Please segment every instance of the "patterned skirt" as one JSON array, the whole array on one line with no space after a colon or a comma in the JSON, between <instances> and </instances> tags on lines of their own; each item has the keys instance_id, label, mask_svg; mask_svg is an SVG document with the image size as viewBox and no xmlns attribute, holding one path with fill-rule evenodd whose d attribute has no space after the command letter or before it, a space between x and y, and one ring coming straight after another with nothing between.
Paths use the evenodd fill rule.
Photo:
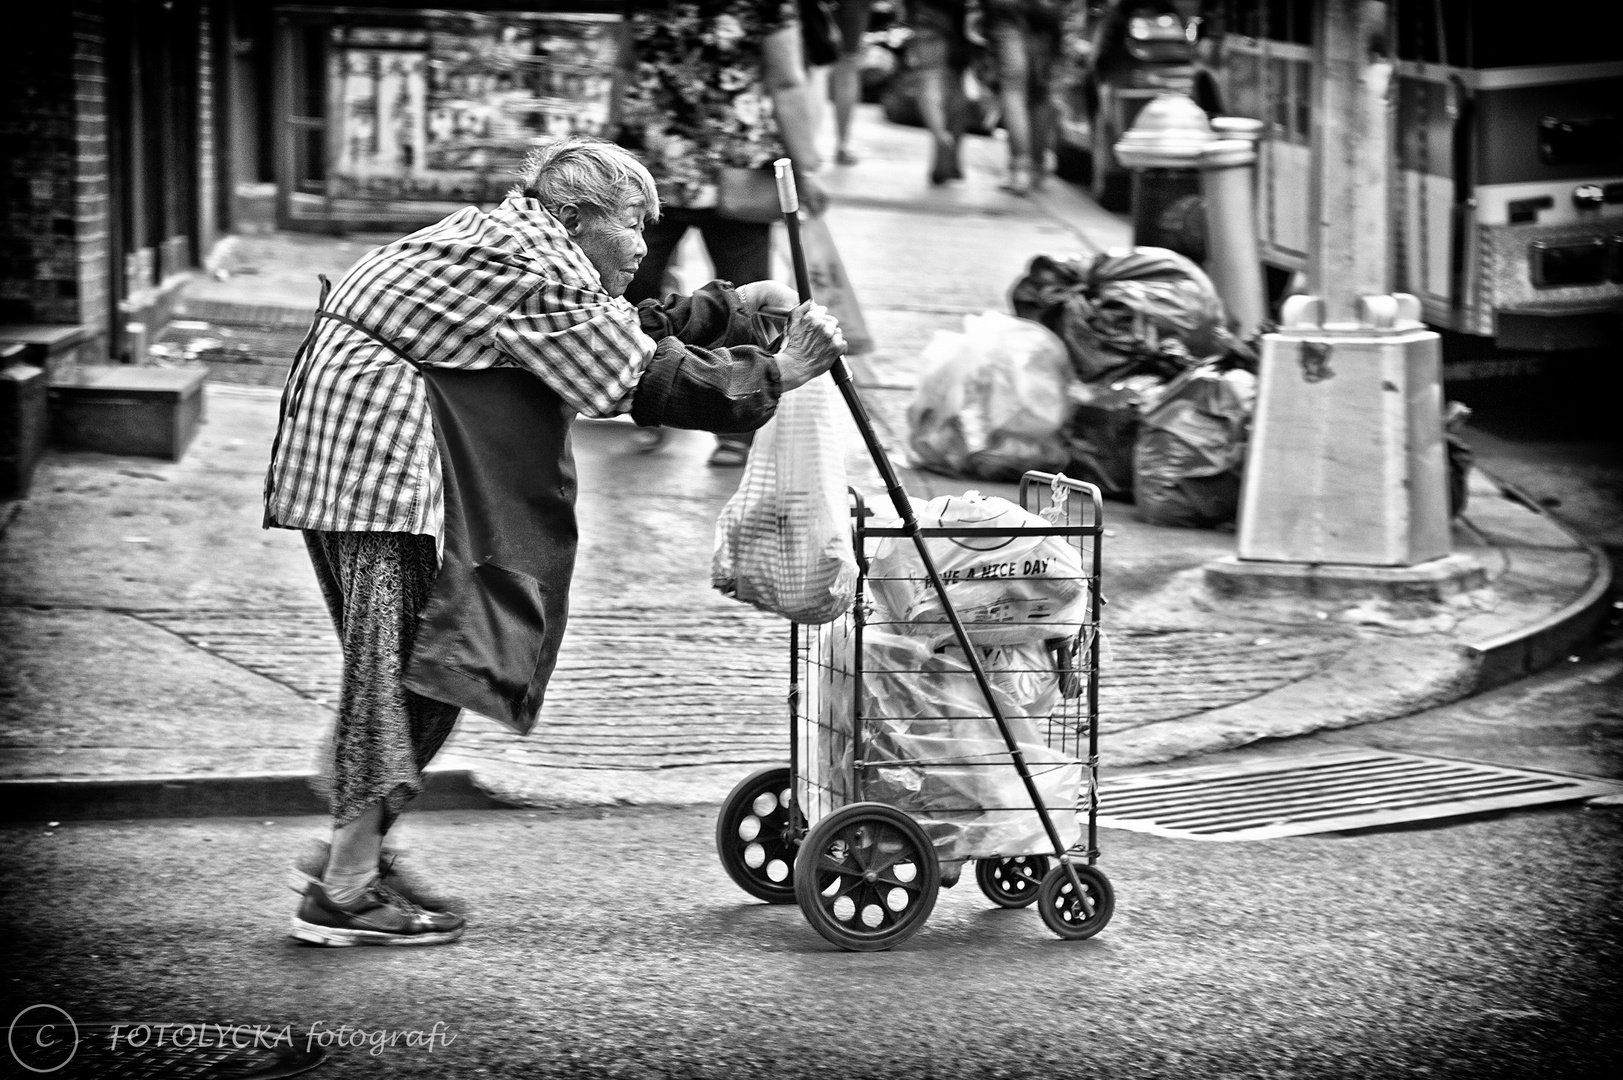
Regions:
<instances>
[{"instance_id":1,"label":"patterned skirt","mask_svg":"<svg viewBox=\"0 0 1623 1080\"><path fill-rule=\"evenodd\" d=\"M328 753L328 793L335 825L349 824L374 802L383 801L385 830L422 787L422 772L450 735L460 708L410 692L401 683L414 642L419 614L427 602L438 572L435 538L411 533L305 531L303 536L342 647L343 665L338 715Z\"/></svg>"}]
</instances>

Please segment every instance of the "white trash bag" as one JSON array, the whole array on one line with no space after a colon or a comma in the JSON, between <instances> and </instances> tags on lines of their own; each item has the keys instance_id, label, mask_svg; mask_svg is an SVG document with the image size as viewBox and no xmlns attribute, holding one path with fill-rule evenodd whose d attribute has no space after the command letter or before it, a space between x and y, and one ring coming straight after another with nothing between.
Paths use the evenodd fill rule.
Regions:
<instances>
[{"instance_id":1,"label":"white trash bag","mask_svg":"<svg viewBox=\"0 0 1623 1080\"><path fill-rule=\"evenodd\" d=\"M915 464L935 472L993 480L1016 480L1028 469L1055 471L1068 463L1069 453L1063 434L1072 407L1066 387L1074 378L1065 344L1050 330L1038 323L992 311L964 317L964 332L937 331L924 349L918 388L908 410L908 445Z\"/></svg>"},{"instance_id":2,"label":"white trash bag","mask_svg":"<svg viewBox=\"0 0 1623 1080\"><path fill-rule=\"evenodd\" d=\"M818 378L782 396L776 414L757 432L738 488L717 520L711 584L725 595L806 625L831 622L851 606L857 580L843 452L835 421L834 387L829 379Z\"/></svg>"},{"instance_id":3,"label":"white trash bag","mask_svg":"<svg viewBox=\"0 0 1623 1080\"><path fill-rule=\"evenodd\" d=\"M981 538L947 537L928 539L925 543L955 609L973 643L984 646L1018 644L1074 636L1087 624L1090 608L1088 583L1078 549L1064 537L1021 531L1048 528L1048 520L1006 499L970 491L961 496L941 496L921 506L915 499L914 510L921 525L929 527L969 527L1010 530L1006 535ZM866 578L876 609L869 621L888 630L925 638L933 648L956 643L956 636L911 538L885 536L875 545Z\"/></svg>"}]
</instances>

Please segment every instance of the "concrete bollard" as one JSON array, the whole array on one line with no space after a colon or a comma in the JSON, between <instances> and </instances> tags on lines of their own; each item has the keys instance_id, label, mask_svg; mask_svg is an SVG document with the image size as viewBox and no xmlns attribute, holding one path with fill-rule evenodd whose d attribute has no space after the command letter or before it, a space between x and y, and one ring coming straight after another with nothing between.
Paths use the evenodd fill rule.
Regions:
<instances>
[{"instance_id":1,"label":"concrete bollard","mask_svg":"<svg viewBox=\"0 0 1623 1080\"><path fill-rule=\"evenodd\" d=\"M1261 260L1256 213L1256 144L1262 125L1260 121L1234 117L1213 117L1210 122L1216 138L1203 148L1199 161L1208 239L1207 269L1231 316L1236 334L1243 339L1250 339L1268 316L1267 295Z\"/></svg>"}]
</instances>

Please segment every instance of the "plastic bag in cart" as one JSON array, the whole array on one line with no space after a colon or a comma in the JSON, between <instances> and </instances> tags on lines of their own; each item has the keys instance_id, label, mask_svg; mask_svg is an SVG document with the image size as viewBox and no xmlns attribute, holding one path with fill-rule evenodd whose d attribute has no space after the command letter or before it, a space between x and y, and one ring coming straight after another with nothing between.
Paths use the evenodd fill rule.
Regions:
<instances>
[{"instance_id":1,"label":"plastic bag in cart","mask_svg":"<svg viewBox=\"0 0 1623 1080\"><path fill-rule=\"evenodd\" d=\"M982 645L1028 642L1075 635L1089 616L1089 592L1079 550L1067 537L1052 535L1014 534L987 538L937 537L925 543L971 640ZM875 602L874 621L891 624L886 628L921 637L933 647L954 641L954 634L911 538L882 536L875 545L868 570L869 587ZM941 496L916 509L921 526L978 527L1014 530L1049 527L1049 521L1005 499L972 491L960 496Z\"/></svg>"},{"instance_id":2,"label":"plastic bag in cart","mask_svg":"<svg viewBox=\"0 0 1623 1080\"><path fill-rule=\"evenodd\" d=\"M1070 409L1065 389L1072 378L1064 343L1044 326L994 311L964 318L964 333L937 331L926 346L918 388L908 410L909 448L917 465L941 473L995 480L1016 480L1029 469L1053 470L1063 465L1068 455L1061 435Z\"/></svg>"},{"instance_id":3,"label":"plastic bag in cart","mask_svg":"<svg viewBox=\"0 0 1623 1080\"><path fill-rule=\"evenodd\" d=\"M919 639L868 629L863 634L863 715L867 768L863 798L884 802L917 816L943 861L1047 851L1052 847L969 664L949 651L933 652ZM1041 731L1059 698L1059 671L1046 644L1030 644L981 650L981 657L999 707L1031 771L1039 793L1064 844L1070 847L1081 836L1076 814L1083 776L1080 762L1049 746ZM824 640L821 685L814 693L817 739L804 766L811 784L829 791L836 806L854 798L849 779L852 767L852 638L844 622L831 630Z\"/></svg>"},{"instance_id":4,"label":"plastic bag in cart","mask_svg":"<svg viewBox=\"0 0 1623 1080\"><path fill-rule=\"evenodd\" d=\"M832 381L816 379L784 395L774 416L756 434L738 489L723 508L716 525L712 572L712 585L726 595L800 623L815 624L830 622L848 609L855 593L857 570L851 543L850 516L842 448L836 427Z\"/></svg>"}]
</instances>

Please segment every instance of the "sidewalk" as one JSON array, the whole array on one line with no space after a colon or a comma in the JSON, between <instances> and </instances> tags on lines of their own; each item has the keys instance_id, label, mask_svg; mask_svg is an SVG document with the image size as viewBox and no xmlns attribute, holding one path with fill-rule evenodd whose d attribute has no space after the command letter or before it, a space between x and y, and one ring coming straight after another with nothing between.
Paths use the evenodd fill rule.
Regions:
<instances>
[{"instance_id":1,"label":"sidewalk","mask_svg":"<svg viewBox=\"0 0 1623 1080\"><path fill-rule=\"evenodd\" d=\"M233 237L184 296L185 320L202 325L212 374L202 431L181 463L54 451L41 466L30 498L0 514L0 811L12 818L320 811L309 785L337 692L337 649L297 534L259 529L259 493L285 360L309 321L316 271L337 275L379 238ZM1531 503L1477 471L1453 548L1483 565L1489 585L1442 605L1214 599L1203 587L1203 566L1235 551L1232 532L1156 528L1136 521L1129 505L1107 502L1104 540L1107 650L1101 673L1102 759L1113 770L1416 713L1537 670L1565 655L1598 619L1611 578L1604 560ZM707 586L712 524L738 473L705 468L709 437L685 431L649 458L631 453L620 422L577 424L582 545L568 638L541 726L526 740L469 717L440 759L424 807L512 802L540 806L715 802L754 765L786 758L787 638L781 621L723 599ZM962 315L996 307L1031 256L1127 243L1127 227L1058 180L1032 201L997 192L1001 144L970 140L964 183L934 190L924 182L925 133L886 125L864 109L856 166L833 172L830 219L877 345L853 365L883 441L899 466L919 351L934 329L955 327ZM914 496L1013 488L901 470ZM853 429L849 479L877 506L884 493ZM160 339L177 363L188 353L184 326ZM697 247L686 251L693 273L703 275Z\"/></svg>"}]
</instances>

